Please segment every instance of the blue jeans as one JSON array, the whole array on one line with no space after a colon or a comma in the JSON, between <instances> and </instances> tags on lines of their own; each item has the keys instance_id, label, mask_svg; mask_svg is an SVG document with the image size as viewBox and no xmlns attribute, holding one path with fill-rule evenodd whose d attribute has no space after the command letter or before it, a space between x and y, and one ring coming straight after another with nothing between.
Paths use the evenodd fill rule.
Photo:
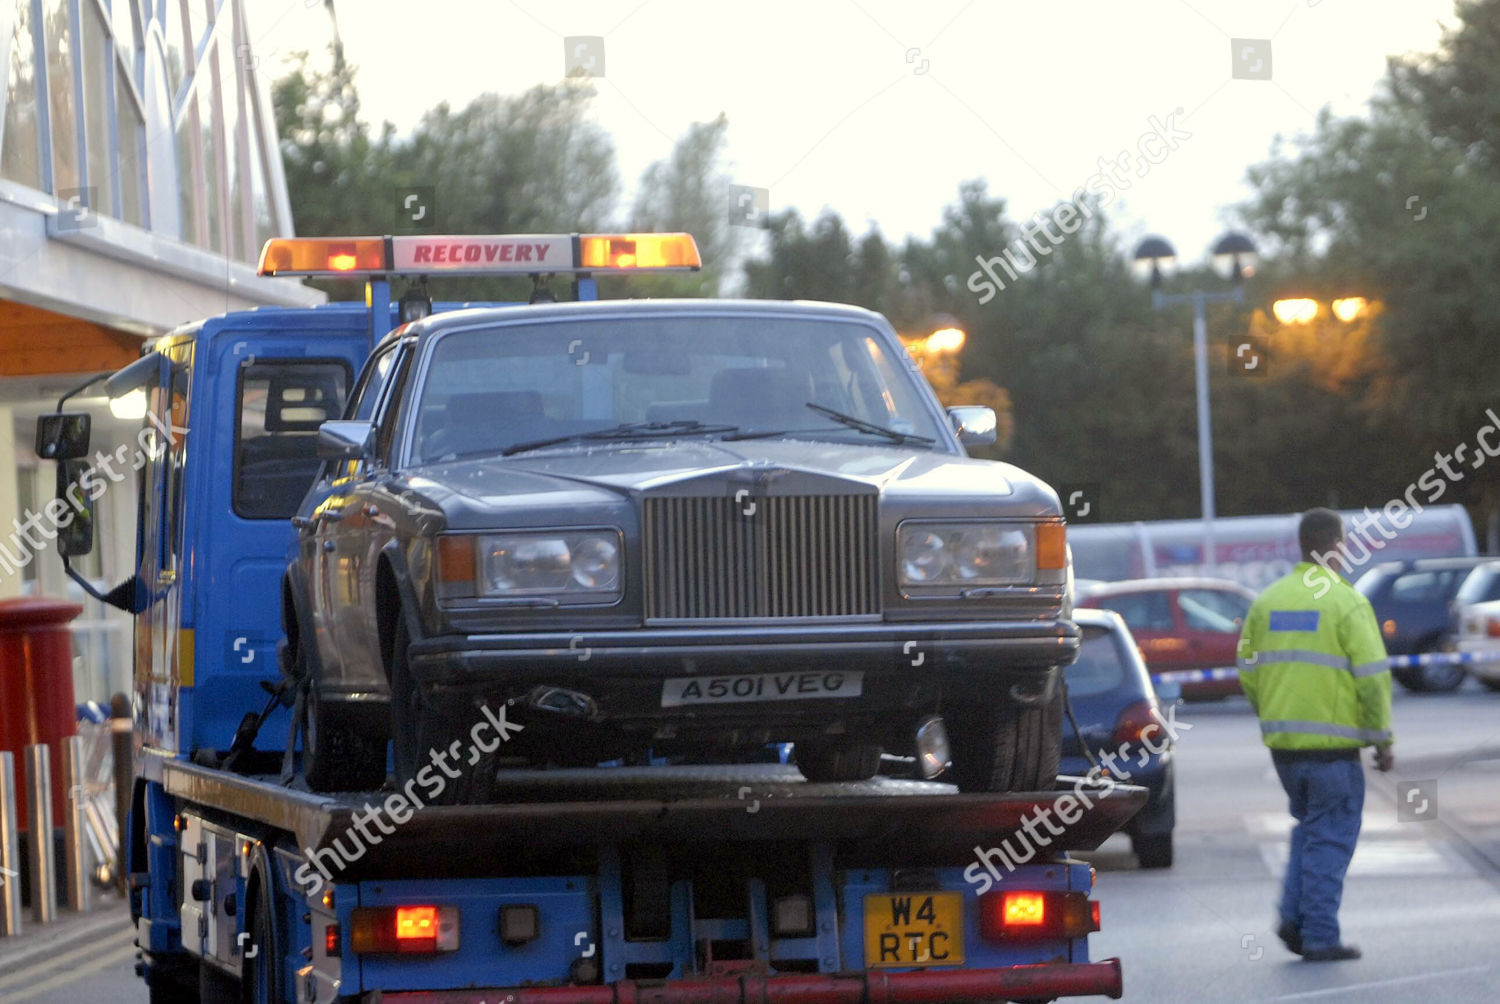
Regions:
<instances>
[{"instance_id":1,"label":"blue jeans","mask_svg":"<svg viewBox=\"0 0 1500 1004\"><path fill-rule=\"evenodd\" d=\"M1289 809L1297 824L1291 834L1290 851L1279 910L1281 922L1294 924L1301 932L1304 949L1323 949L1341 944L1337 917L1345 874L1353 855L1360 830L1365 789L1364 773L1358 758L1328 762L1300 761L1274 765L1289 799Z\"/></svg>"}]
</instances>

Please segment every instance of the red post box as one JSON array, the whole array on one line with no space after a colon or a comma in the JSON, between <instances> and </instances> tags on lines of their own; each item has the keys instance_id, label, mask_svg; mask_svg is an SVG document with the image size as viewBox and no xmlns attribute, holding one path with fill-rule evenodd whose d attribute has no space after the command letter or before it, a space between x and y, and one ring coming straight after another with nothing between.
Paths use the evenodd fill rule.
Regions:
<instances>
[{"instance_id":1,"label":"red post box","mask_svg":"<svg viewBox=\"0 0 1500 1004\"><path fill-rule=\"evenodd\" d=\"M62 769L63 741L77 732L70 622L83 611L80 604L39 597L0 600L0 749L14 752L19 823L23 830L27 828L28 810L24 772L24 747L45 742L50 748L54 822L59 825L66 817L65 781Z\"/></svg>"}]
</instances>

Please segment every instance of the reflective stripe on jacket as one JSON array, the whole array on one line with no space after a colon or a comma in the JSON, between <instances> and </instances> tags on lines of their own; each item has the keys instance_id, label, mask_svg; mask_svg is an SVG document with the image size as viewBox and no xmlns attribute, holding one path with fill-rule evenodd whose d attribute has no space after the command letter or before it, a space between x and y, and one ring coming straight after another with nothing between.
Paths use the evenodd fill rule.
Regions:
<instances>
[{"instance_id":1,"label":"reflective stripe on jacket","mask_svg":"<svg viewBox=\"0 0 1500 1004\"><path fill-rule=\"evenodd\" d=\"M1317 564L1302 562L1288 575L1274 582L1253 603L1244 622L1238 650L1239 678L1259 717L1263 741L1270 748L1288 750L1330 750L1391 743L1391 679L1386 651L1370 602L1343 578Z\"/></svg>"}]
</instances>

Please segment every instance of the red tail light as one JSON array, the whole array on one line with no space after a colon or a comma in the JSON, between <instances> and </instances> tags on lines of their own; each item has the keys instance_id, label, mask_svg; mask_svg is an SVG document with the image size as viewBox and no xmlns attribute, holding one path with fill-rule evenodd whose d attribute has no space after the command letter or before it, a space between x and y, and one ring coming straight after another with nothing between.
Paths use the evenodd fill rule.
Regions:
<instances>
[{"instance_id":1,"label":"red tail light","mask_svg":"<svg viewBox=\"0 0 1500 1004\"><path fill-rule=\"evenodd\" d=\"M1099 929L1098 902L1089 900L1086 893L1024 890L996 890L979 897L981 937L989 941L1040 939L1069 939L1083 937Z\"/></svg>"},{"instance_id":2,"label":"red tail light","mask_svg":"<svg viewBox=\"0 0 1500 1004\"><path fill-rule=\"evenodd\" d=\"M1160 724L1154 713L1155 707L1151 701L1141 701L1127 707L1118 717L1113 738L1117 745L1141 742L1142 732L1149 727L1154 727L1153 738L1160 730Z\"/></svg>"},{"instance_id":3,"label":"red tail light","mask_svg":"<svg viewBox=\"0 0 1500 1004\"><path fill-rule=\"evenodd\" d=\"M399 907L357 908L351 914L351 949L357 953L380 954L432 954L457 950L459 946L459 921L457 908L426 905L411 905Z\"/></svg>"},{"instance_id":4,"label":"red tail light","mask_svg":"<svg viewBox=\"0 0 1500 1004\"><path fill-rule=\"evenodd\" d=\"M1487 632L1488 636L1493 637L1500 638L1500 618L1489 618L1487 626Z\"/></svg>"}]
</instances>

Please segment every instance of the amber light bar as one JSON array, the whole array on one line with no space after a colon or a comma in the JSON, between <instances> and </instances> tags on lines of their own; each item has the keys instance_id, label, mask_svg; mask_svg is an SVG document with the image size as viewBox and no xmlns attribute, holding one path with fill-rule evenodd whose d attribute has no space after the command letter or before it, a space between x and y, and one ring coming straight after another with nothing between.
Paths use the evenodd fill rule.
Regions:
<instances>
[{"instance_id":1,"label":"amber light bar","mask_svg":"<svg viewBox=\"0 0 1500 1004\"><path fill-rule=\"evenodd\" d=\"M605 234L456 235L322 238L273 238L264 245L258 267L259 274L269 276L485 275L658 271L694 271L702 267L694 237L685 233Z\"/></svg>"}]
</instances>

